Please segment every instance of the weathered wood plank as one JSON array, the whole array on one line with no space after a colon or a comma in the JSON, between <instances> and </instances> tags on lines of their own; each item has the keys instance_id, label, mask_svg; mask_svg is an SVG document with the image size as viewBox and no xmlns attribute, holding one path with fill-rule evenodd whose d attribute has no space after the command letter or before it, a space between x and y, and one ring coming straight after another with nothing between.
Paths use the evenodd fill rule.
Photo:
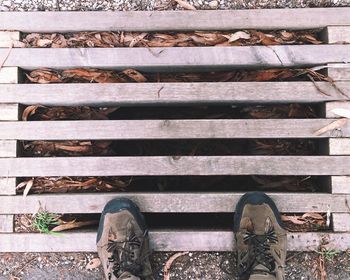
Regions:
<instances>
[{"instance_id":1,"label":"weathered wood plank","mask_svg":"<svg viewBox=\"0 0 350 280\"><path fill-rule=\"evenodd\" d=\"M327 75L335 81L350 81L350 63L344 63L340 64L329 64L327 70L326 68Z\"/></svg>"},{"instance_id":2,"label":"weathered wood plank","mask_svg":"<svg viewBox=\"0 0 350 280\"><path fill-rule=\"evenodd\" d=\"M348 213L336 213L332 215L333 221L333 230L336 232L350 232L350 208Z\"/></svg>"},{"instance_id":3,"label":"weathered wood plank","mask_svg":"<svg viewBox=\"0 0 350 280\"><path fill-rule=\"evenodd\" d=\"M327 26L325 32L326 32L326 36L327 42L331 44L338 43L350 43L350 25L346 26Z\"/></svg>"},{"instance_id":4,"label":"weathered wood plank","mask_svg":"<svg viewBox=\"0 0 350 280\"><path fill-rule=\"evenodd\" d=\"M328 175L350 175L350 156L152 156L138 157L69 157L47 158L0 158L0 177L7 177L66 176L132 176L203 175L294 175L313 175L317 176Z\"/></svg>"},{"instance_id":5,"label":"weathered wood plank","mask_svg":"<svg viewBox=\"0 0 350 280\"><path fill-rule=\"evenodd\" d=\"M42 206L48 211L56 213L100 213L108 201L115 198L124 197L131 199L139 206L141 211L146 212L169 213L215 213L226 212L231 213L235 211L236 204L244 193L107 193L103 194L50 194L30 195L25 198L25 204L22 196L0 196L0 214L12 214L35 213ZM334 213L347 211L346 199L350 197L343 195L334 195L323 193L290 193L269 193L281 212L288 213L325 212L329 210Z\"/></svg>"},{"instance_id":6,"label":"weathered wood plank","mask_svg":"<svg viewBox=\"0 0 350 280\"><path fill-rule=\"evenodd\" d=\"M17 12L2 12L0 20L0 29L5 30L19 30L25 32L62 32L85 31L150 31L175 30L179 31L190 30L221 30L244 29L284 29L299 29L322 28L331 25L343 25L350 24L349 18L350 8L314 8L310 9L306 8L304 9L273 9L217 11L152 11L104 12L33 12L29 13Z\"/></svg>"},{"instance_id":7,"label":"weathered wood plank","mask_svg":"<svg viewBox=\"0 0 350 280\"><path fill-rule=\"evenodd\" d=\"M18 120L19 116L19 104L0 104L0 121L14 121ZM0 95L5 95L7 94L6 90L5 92L0 89ZM0 86L1 88L1 84ZM4 93L6 92L6 94Z\"/></svg>"},{"instance_id":8,"label":"weathered wood plank","mask_svg":"<svg viewBox=\"0 0 350 280\"><path fill-rule=\"evenodd\" d=\"M350 138L336 138L332 139L329 139L329 154L332 155L350 155Z\"/></svg>"},{"instance_id":9,"label":"weathered wood plank","mask_svg":"<svg viewBox=\"0 0 350 280\"><path fill-rule=\"evenodd\" d=\"M322 64L335 63L342 63L348 60L348 55L350 51L350 45L291 45L289 46L244 46L222 47L202 47L152 48L152 51L148 48L52 48L41 49L35 48L12 49L3 66L15 66L27 69L31 69L45 67L62 69L63 68L86 67L121 69L130 68L134 68L142 70L169 71L170 65L174 71L186 69L193 70L205 67L208 69L216 69L250 67L302 67ZM6 55L8 49L0 49L0 58Z\"/></svg>"},{"instance_id":10,"label":"weathered wood plank","mask_svg":"<svg viewBox=\"0 0 350 280\"><path fill-rule=\"evenodd\" d=\"M333 122L334 119L226 119L201 120L109 120L79 121L50 121L6 122L0 123L0 139L29 140L79 140L94 139L105 140L128 139L203 139L209 138L213 139L222 138L324 138L335 137L339 134L331 131L319 135L315 135L316 131ZM344 137L350 137L350 124L348 123L339 128Z\"/></svg>"},{"instance_id":11,"label":"weathered wood plank","mask_svg":"<svg viewBox=\"0 0 350 280\"><path fill-rule=\"evenodd\" d=\"M2 67L4 68L0 68L0 84L17 84L19 81L19 71L18 67ZM0 52L1 54L0 57L5 57L5 52L1 53L1 50L0 48Z\"/></svg>"},{"instance_id":12,"label":"weathered wood plank","mask_svg":"<svg viewBox=\"0 0 350 280\"><path fill-rule=\"evenodd\" d=\"M0 177L0 195L15 195L16 193L16 178L12 177Z\"/></svg>"},{"instance_id":13,"label":"weathered wood plank","mask_svg":"<svg viewBox=\"0 0 350 280\"><path fill-rule=\"evenodd\" d=\"M20 40L20 32L16 31L0 31L0 47L9 47L13 46L13 42L16 41Z\"/></svg>"},{"instance_id":14,"label":"weathered wood plank","mask_svg":"<svg viewBox=\"0 0 350 280\"><path fill-rule=\"evenodd\" d=\"M329 118L340 118L342 117L338 115L333 112L331 112L335 109L342 109L350 111L350 102L340 102L334 101L336 102L327 102L325 103L325 107L326 117Z\"/></svg>"},{"instance_id":15,"label":"weathered wood plank","mask_svg":"<svg viewBox=\"0 0 350 280\"><path fill-rule=\"evenodd\" d=\"M17 141L15 140L0 140L0 157L4 158L9 157L16 157L17 155Z\"/></svg>"},{"instance_id":16,"label":"weathered wood plank","mask_svg":"<svg viewBox=\"0 0 350 280\"><path fill-rule=\"evenodd\" d=\"M350 194L350 176L332 176L331 179L331 183L332 193L337 194Z\"/></svg>"},{"instance_id":17,"label":"weathered wood plank","mask_svg":"<svg viewBox=\"0 0 350 280\"><path fill-rule=\"evenodd\" d=\"M14 216L12 215L0 215L0 233L10 233L14 231Z\"/></svg>"},{"instance_id":18,"label":"weathered wood plank","mask_svg":"<svg viewBox=\"0 0 350 280\"><path fill-rule=\"evenodd\" d=\"M55 237L55 235L30 233L0 234L0 252L96 252L96 232L67 232ZM168 231L162 230L152 230L149 232L151 248L155 251L235 251L235 245L233 231L219 231L209 230L211 231L179 230ZM325 233L302 232L298 233L288 233L288 251L313 251L318 250L320 245L323 244L329 249L346 250L350 247L350 233Z\"/></svg>"},{"instance_id":19,"label":"weathered wood plank","mask_svg":"<svg viewBox=\"0 0 350 280\"><path fill-rule=\"evenodd\" d=\"M19 103L27 105L38 104L50 106L101 106L155 104L181 104L212 103L270 103L274 102L279 103L287 103L291 102L306 103L310 103L327 101L346 100L348 98L337 91L330 83L324 82L316 82L318 88L327 93L328 95L320 93L312 82L231 82L223 83L220 82L216 83L142 83L110 84L34 84L0 85L0 102L3 103ZM350 93L350 82L338 82L337 85L342 91Z\"/></svg>"}]
</instances>

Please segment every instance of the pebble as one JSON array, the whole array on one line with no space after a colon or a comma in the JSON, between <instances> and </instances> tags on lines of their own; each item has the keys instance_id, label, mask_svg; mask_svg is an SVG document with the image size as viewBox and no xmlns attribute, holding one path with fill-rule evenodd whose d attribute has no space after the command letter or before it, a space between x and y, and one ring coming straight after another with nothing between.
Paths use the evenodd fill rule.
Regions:
<instances>
[{"instance_id":1,"label":"pebble","mask_svg":"<svg viewBox=\"0 0 350 280\"><path fill-rule=\"evenodd\" d=\"M209 3L209 7L212 9L217 9L217 8L219 4L219 2L217 1L212 1L210 2Z\"/></svg>"},{"instance_id":2,"label":"pebble","mask_svg":"<svg viewBox=\"0 0 350 280\"><path fill-rule=\"evenodd\" d=\"M78 1L72 0L31 0L0 0L0 11L52 11L59 10L63 11L86 10L117 10L121 11L126 10L156 10L160 8L164 9L184 9L177 5L172 5L172 0L89 0L82 0ZM246 0L235 1L215 0L185 0L190 4L194 6L198 9L229 9L274 8L280 8L285 7L289 8L312 7L319 7L324 5L324 1L306 0L289 0L291 1L281 0L272 1L264 0L258 0L254 1ZM335 6L350 6L350 0L328 0L326 5L330 7Z\"/></svg>"}]
</instances>

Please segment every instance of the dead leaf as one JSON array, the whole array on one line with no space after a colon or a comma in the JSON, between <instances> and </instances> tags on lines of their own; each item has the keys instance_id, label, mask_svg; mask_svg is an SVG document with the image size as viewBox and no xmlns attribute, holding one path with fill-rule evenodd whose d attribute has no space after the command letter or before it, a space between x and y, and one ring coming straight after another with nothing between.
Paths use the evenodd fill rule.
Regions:
<instances>
[{"instance_id":1,"label":"dead leaf","mask_svg":"<svg viewBox=\"0 0 350 280\"><path fill-rule=\"evenodd\" d=\"M46 47L51 45L52 44L52 40L46 39L40 39L37 41L37 45L40 47Z\"/></svg>"},{"instance_id":2,"label":"dead leaf","mask_svg":"<svg viewBox=\"0 0 350 280\"><path fill-rule=\"evenodd\" d=\"M227 42L232 42L236 41L240 39L244 39L247 40L251 38L250 34L242 31L239 31L234 33L229 37L229 41Z\"/></svg>"},{"instance_id":3,"label":"dead leaf","mask_svg":"<svg viewBox=\"0 0 350 280\"><path fill-rule=\"evenodd\" d=\"M55 232L59 232L72 229L79 228L86 226L92 225L96 225L100 222L96 220L88 221L77 221L75 220L67 222L60 220L60 224L52 229L51 231Z\"/></svg>"},{"instance_id":4,"label":"dead leaf","mask_svg":"<svg viewBox=\"0 0 350 280\"><path fill-rule=\"evenodd\" d=\"M99 258L95 258L91 260L86 266L86 268L87 270L91 270L97 268L101 266L101 262Z\"/></svg>"},{"instance_id":5,"label":"dead leaf","mask_svg":"<svg viewBox=\"0 0 350 280\"><path fill-rule=\"evenodd\" d=\"M342 118L340 119L335 121L329 124L313 133L314 136L319 136L329 131L335 130L340 128L342 127L348 123L348 119L346 118Z\"/></svg>"},{"instance_id":6,"label":"dead leaf","mask_svg":"<svg viewBox=\"0 0 350 280\"><path fill-rule=\"evenodd\" d=\"M165 264L163 270L164 276L164 280L170 280L170 269L173 262L178 258L189 253L190 252L180 252L171 256Z\"/></svg>"},{"instance_id":7,"label":"dead leaf","mask_svg":"<svg viewBox=\"0 0 350 280\"><path fill-rule=\"evenodd\" d=\"M23 192L23 197L26 198L33 185L34 181L33 179L32 179L28 181Z\"/></svg>"},{"instance_id":8,"label":"dead leaf","mask_svg":"<svg viewBox=\"0 0 350 280\"><path fill-rule=\"evenodd\" d=\"M45 108L45 106L39 105L31 105L27 107L26 107L22 114L22 120L24 121L28 121L28 118L36 113L36 110L39 108Z\"/></svg>"},{"instance_id":9,"label":"dead leaf","mask_svg":"<svg viewBox=\"0 0 350 280\"><path fill-rule=\"evenodd\" d=\"M175 0L181 7L187 10L196 10L196 8L194 6L183 0Z\"/></svg>"},{"instance_id":10,"label":"dead leaf","mask_svg":"<svg viewBox=\"0 0 350 280\"><path fill-rule=\"evenodd\" d=\"M294 224L299 225L303 225L307 222L306 221L301 219L301 218L297 216L293 216L281 215L281 217L282 221L287 222L292 222Z\"/></svg>"},{"instance_id":11,"label":"dead leaf","mask_svg":"<svg viewBox=\"0 0 350 280\"><path fill-rule=\"evenodd\" d=\"M306 213L302 215L302 219L311 218L317 220L324 220L324 218L321 214L317 213Z\"/></svg>"}]
</instances>

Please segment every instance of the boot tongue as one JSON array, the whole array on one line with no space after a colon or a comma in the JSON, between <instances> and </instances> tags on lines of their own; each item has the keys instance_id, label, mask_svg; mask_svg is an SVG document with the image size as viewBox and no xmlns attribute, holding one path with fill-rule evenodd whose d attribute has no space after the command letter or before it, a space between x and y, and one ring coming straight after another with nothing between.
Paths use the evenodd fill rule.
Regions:
<instances>
[{"instance_id":1,"label":"boot tongue","mask_svg":"<svg viewBox=\"0 0 350 280\"><path fill-rule=\"evenodd\" d=\"M277 278L269 273L270 272L268 268L263 265L259 264L260 265L255 266L254 270L253 270L251 275L250 276L249 280L276 280Z\"/></svg>"}]
</instances>

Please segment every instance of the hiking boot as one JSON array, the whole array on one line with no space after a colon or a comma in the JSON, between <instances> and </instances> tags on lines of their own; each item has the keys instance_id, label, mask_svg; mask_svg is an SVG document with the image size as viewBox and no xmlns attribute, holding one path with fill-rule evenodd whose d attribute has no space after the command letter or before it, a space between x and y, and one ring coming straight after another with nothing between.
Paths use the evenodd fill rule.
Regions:
<instances>
[{"instance_id":1,"label":"hiking boot","mask_svg":"<svg viewBox=\"0 0 350 280\"><path fill-rule=\"evenodd\" d=\"M139 209L132 201L124 198L120 199L114 199L107 203L102 213L98 230L97 239L97 246L98 254L104 270L106 280L119 280L123 279L134 280L153 280L152 272L149 257L150 252L149 247L148 231L145 222L144 218Z\"/></svg>"},{"instance_id":2,"label":"hiking boot","mask_svg":"<svg viewBox=\"0 0 350 280\"><path fill-rule=\"evenodd\" d=\"M261 192L253 192L243 195L237 205L234 220L234 229L237 247L238 272L240 280L285 280L285 275L284 270L287 248L287 243L286 230L284 230L279 211L273 201L265 194Z\"/></svg>"}]
</instances>

